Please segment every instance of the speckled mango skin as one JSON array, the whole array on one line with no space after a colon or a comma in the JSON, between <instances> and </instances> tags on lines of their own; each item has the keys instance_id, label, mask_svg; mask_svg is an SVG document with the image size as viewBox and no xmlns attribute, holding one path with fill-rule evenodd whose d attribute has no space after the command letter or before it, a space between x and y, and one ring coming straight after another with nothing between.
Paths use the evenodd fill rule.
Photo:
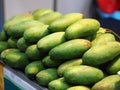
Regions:
<instances>
[{"instance_id":1,"label":"speckled mango skin","mask_svg":"<svg viewBox=\"0 0 120 90\"><path fill-rule=\"evenodd\" d=\"M110 41L112 42L108 42L102 45L97 45L92 47L86 52L84 54L82 58L83 60L83 64L94 66L97 66L107 62L111 60L113 60L113 58L114 58L118 55L120 54L120 43L116 41Z\"/></svg>"},{"instance_id":2,"label":"speckled mango skin","mask_svg":"<svg viewBox=\"0 0 120 90\"><path fill-rule=\"evenodd\" d=\"M77 21L82 19L83 18L83 14L77 13L69 13L71 14L67 14L52 22L49 26L50 31L52 32L65 31L68 26L69 28L69 26Z\"/></svg>"},{"instance_id":3,"label":"speckled mango skin","mask_svg":"<svg viewBox=\"0 0 120 90\"><path fill-rule=\"evenodd\" d=\"M92 90L120 90L120 77L117 75L112 75L105 77L105 78L98 82L94 85L93 86L91 89Z\"/></svg>"},{"instance_id":4,"label":"speckled mango skin","mask_svg":"<svg viewBox=\"0 0 120 90\"><path fill-rule=\"evenodd\" d=\"M97 68L85 65L82 65L78 66L72 66L68 68L65 70L63 75L66 81L67 82L73 85L92 85L99 81L100 80L104 77L104 75L102 71L103 70L101 70Z\"/></svg>"},{"instance_id":5,"label":"speckled mango skin","mask_svg":"<svg viewBox=\"0 0 120 90\"><path fill-rule=\"evenodd\" d=\"M87 40L83 39L72 39L74 40L70 40L63 43L57 46L50 50L49 54L51 59L56 60L64 60L62 61L67 60L68 60L80 57L91 47L91 42Z\"/></svg>"},{"instance_id":6,"label":"speckled mango skin","mask_svg":"<svg viewBox=\"0 0 120 90\"><path fill-rule=\"evenodd\" d=\"M74 23L67 28L65 32L66 37L69 41L69 39L84 38L90 36L95 35L97 31L98 31L100 27L100 23L95 19L82 19Z\"/></svg>"}]
</instances>

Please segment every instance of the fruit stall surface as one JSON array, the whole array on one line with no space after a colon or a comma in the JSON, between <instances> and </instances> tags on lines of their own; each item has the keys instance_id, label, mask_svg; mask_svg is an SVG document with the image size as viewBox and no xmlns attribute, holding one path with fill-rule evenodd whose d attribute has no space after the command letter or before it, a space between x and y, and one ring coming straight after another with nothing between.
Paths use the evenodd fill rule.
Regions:
<instances>
[{"instance_id":1,"label":"fruit stall surface","mask_svg":"<svg viewBox=\"0 0 120 90\"><path fill-rule=\"evenodd\" d=\"M5 64L4 71L4 83L5 85L4 86L5 90L49 90L46 88L41 86L30 80L21 72L17 70L15 70L6 65Z\"/></svg>"}]
</instances>

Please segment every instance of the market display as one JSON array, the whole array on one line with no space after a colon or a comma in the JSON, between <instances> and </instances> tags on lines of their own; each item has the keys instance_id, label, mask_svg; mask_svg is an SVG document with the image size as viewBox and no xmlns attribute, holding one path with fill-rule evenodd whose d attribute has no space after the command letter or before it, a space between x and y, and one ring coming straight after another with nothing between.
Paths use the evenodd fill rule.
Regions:
<instances>
[{"instance_id":1,"label":"market display","mask_svg":"<svg viewBox=\"0 0 120 90\"><path fill-rule=\"evenodd\" d=\"M82 13L70 13L63 15L50 9L39 9L29 13L27 13L14 16L9 19L4 23L2 32L0 34L0 56L4 63L14 69L22 72L31 80L35 81L41 86L46 87L50 90L120 90L120 78L117 74L118 71L120 71L120 42L116 38L120 39L120 36L116 34L111 30L101 27L100 23L97 19L89 18L85 18Z\"/></svg>"}]
</instances>

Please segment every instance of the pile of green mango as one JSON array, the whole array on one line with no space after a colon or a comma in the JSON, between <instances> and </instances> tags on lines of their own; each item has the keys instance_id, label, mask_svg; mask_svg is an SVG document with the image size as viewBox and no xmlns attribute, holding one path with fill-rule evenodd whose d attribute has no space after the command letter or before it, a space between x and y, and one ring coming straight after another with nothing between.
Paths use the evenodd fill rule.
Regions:
<instances>
[{"instance_id":1,"label":"pile of green mango","mask_svg":"<svg viewBox=\"0 0 120 90\"><path fill-rule=\"evenodd\" d=\"M70 13L62 15L60 12L57 12L50 9L42 8L44 9L39 9L35 10L31 13L26 13L14 16L4 22L3 29L0 34L0 57L3 62L7 65L14 69L22 71L28 78L34 81L40 85L46 87L50 90L120 90L120 78L117 74L118 71L120 71L120 42L116 39L116 35L111 32L108 32L108 29L101 27L100 23L97 19L89 18L85 18L82 13Z\"/></svg>"}]
</instances>

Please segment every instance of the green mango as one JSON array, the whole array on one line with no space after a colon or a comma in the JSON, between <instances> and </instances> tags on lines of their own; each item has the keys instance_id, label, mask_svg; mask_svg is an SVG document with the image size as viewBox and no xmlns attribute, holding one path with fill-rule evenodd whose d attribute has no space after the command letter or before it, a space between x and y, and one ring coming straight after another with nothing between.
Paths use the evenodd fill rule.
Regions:
<instances>
[{"instance_id":1,"label":"green mango","mask_svg":"<svg viewBox=\"0 0 120 90\"><path fill-rule=\"evenodd\" d=\"M24 39L29 43L33 43L34 44L40 39L45 36L49 34L48 25L43 25L41 26L34 26L30 28L29 28L26 30L25 31L23 34Z\"/></svg>"},{"instance_id":2,"label":"green mango","mask_svg":"<svg viewBox=\"0 0 120 90\"><path fill-rule=\"evenodd\" d=\"M107 63L106 68L107 72L110 74L117 74L118 71L120 71L120 55L119 55L115 57L111 62Z\"/></svg>"},{"instance_id":3,"label":"green mango","mask_svg":"<svg viewBox=\"0 0 120 90\"><path fill-rule=\"evenodd\" d=\"M57 69L58 74L60 77L63 76L64 71L68 68L72 66L78 66L82 64L82 59L80 58L75 59L69 60L61 64Z\"/></svg>"},{"instance_id":4,"label":"green mango","mask_svg":"<svg viewBox=\"0 0 120 90\"><path fill-rule=\"evenodd\" d=\"M104 33L106 34L102 34L94 39L93 41L92 39L92 46L97 45L103 44L107 42L114 41L115 41L115 36L113 34L109 33Z\"/></svg>"},{"instance_id":5,"label":"green mango","mask_svg":"<svg viewBox=\"0 0 120 90\"><path fill-rule=\"evenodd\" d=\"M50 82L48 85L48 89L51 90L67 90L71 85L66 82L64 78L64 77L60 78L59 78Z\"/></svg>"},{"instance_id":6,"label":"green mango","mask_svg":"<svg viewBox=\"0 0 120 90\"><path fill-rule=\"evenodd\" d=\"M79 86L73 86L67 89L68 90L90 90L90 88L85 86L81 86L83 85Z\"/></svg>"},{"instance_id":7,"label":"green mango","mask_svg":"<svg viewBox=\"0 0 120 90\"><path fill-rule=\"evenodd\" d=\"M7 42L5 41L0 41L0 53L5 50L9 48L9 46Z\"/></svg>"},{"instance_id":8,"label":"green mango","mask_svg":"<svg viewBox=\"0 0 120 90\"><path fill-rule=\"evenodd\" d=\"M108 32L107 31L105 28L100 27L97 32L93 35L92 35L85 37L84 38L88 40L92 41L99 36Z\"/></svg>"},{"instance_id":9,"label":"green mango","mask_svg":"<svg viewBox=\"0 0 120 90\"><path fill-rule=\"evenodd\" d=\"M66 41L65 36L65 32L56 32L51 34L50 34L40 39L37 43L37 45L40 51L47 52L48 52L53 48L58 45Z\"/></svg>"},{"instance_id":10,"label":"green mango","mask_svg":"<svg viewBox=\"0 0 120 90\"><path fill-rule=\"evenodd\" d=\"M42 60L42 64L43 62L44 66L52 68L58 67L62 62L59 62L55 60L51 60L50 57L50 56L45 56Z\"/></svg>"},{"instance_id":11,"label":"green mango","mask_svg":"<svg viewBox=\"0 0 120 90\"><path fill-rule=\"evenodd\" d=\"M1 53L1 58L4 60L7 54L13 52L19 52L21 50L14 48L10 48L3 50Z\"/></svg>"},{"instance_id":12,"label":"green mango","mask_svg":"<svg viewBox=\"0 0 120 90\"><path fill-rule=\"evenodd\" d=\"M45 24L49 25L57 19L61 17L62 15L58 12L50 12L52 13L48 13L46 14L41 16L39 20L41 22Z\"/></svg>"},{"instance_id":13,"label":"green mango","mask_svg":"<svg viewBox=\"0 0 120 90\"><path fill-rule=\"evenodd\" d=\"M4 30L3 29L0 33L0 41L7 41L8 37L8 36Z\"/></svg>"},{"instance_id":14,"label":"green mango","mask_svg":"<svg viewBox=\"0 0 120 90\"><path fill-rule=\"evenodd\" d=\"M7 32L8 35L14 38L19 38L23 36L23 34L25 31L26 30L32 27L37 26L43 26L44 24L38 21L34 20L26 20L28 21L23 21L11 26Z\"/></svg>"},{"instance_id":15,"label":"green mango","mask_svg":"<svg viewBox=\"0 0 120 90\"><path fill-rule=\"evenodd\" d=\"M83 39L72 39L74 40L70 40L63 43L57 46L50 50L49 55L51 59L56 60L63 60L63 61L77 58L81 57L91 46L91 42L87 40Z\"/></svg>"},{"instance_id":16,"label":"green mango","mask_svg":"<svg viewBox=\"0 0 120 90\"><path fill-rule=\"evenodd\" d=\"M52 32L65 31L67 27L79 20L83 18L83 14L79 13L70 13L65 15L64 15L58 19L52 22L49 26L50 31Z\"/></svg>"},{"instance_id":17,"label":"green mango","mask_svg":"<svg viewBox=\"0 0 120 90\"><path fill-rule=\"evenodd\" d=\"M68 40L71 39L84 38L89 36L93 36L95 33L96 35L96 33L99 29L100 28L100 24L98 20L94 19L89 19L91 18L87 19L83 19L76 22L69 26L65 31L65 35Z\"/></svg>"},{"instance_id":18,"label":"green mango","mask_svg":"<svg viewBox=\"0 0 120 90\"><path fill-rule=\"evenodd\" d=\"M37 73L36 78L38 84L43 86L47 86L49 82L52 82L50 81L54 80L58 78L57 70L54 68L50 68L43 70Z\"/></svg>"},{"instance_id":19,"label":"green mango","mask_svg":"<svg viewBox=\"0 0 120 90\"><path fill-rule=\"evenodd\" d=\"M44 55L41 53L39 49L38 49L36 44L35 44L28 46L26 50L25 51L25 52L29 59L33 61L38 59L42 59Z\"/></svg>"},{"instance_id":20,"label":"green mango","mask_svg":"<svg viewBox=\"0 0 120 90\"><path fill-rule=\"evenodd\" d=\"M7 40L7 41L10 48L17 48L17 40L19 40L11 37Z\"/></svg>"},{"instance_id":21,"label":"green mango","mask_svg":"<svg viewBox=\"0 0 120 90\"><path fill-rule=\"evenodd\" d=\"M120 90L120 77L117 75L112 75L108 76L99 81L92 86L91 90Z\"/></svg>"},{"instance_id":22,"label":"green mango","mask_svg":"<svg viewBox=\"0 0 120 90\"><path fill-rule=\"evenodd\" d=\"M83 61L83 64L89 65L96 66L106 63L109 61L113 60L113 58L114 58L118 55L120 54L120 43L116 41L110 41L112 42L108 42L104 44L100 45L96 45L92 47L87 51L86 51L82 57Z\"/></svg>"},{"instance_id":23,"label":"green mango","mask_svg":"<svg viewBox=\"0 0 120 90\"><path fill-rule=\"evenodd\" d=\"M26 13L24 14L20 14L13 16L6 21L5 22L3 26L3 30L6 32L8 31L11 26L23 21L32 20L34 19L32 15L33 14Z\"/></svg>"},{"instance_id":24,"label":"green mango","mask_svg":"<svg viewBox=\"0 0 120 90\"><path fill-rule=\"evenodd\" d=\"M65 70L63 75L66 81L67 82L73 85L89 85L87 86L92 85L99 81L104 77L104 72L103 74L102 70L99 69L91 66L83 65L79 65L81 66L72 66L68 68Z\"/></svg>"},{"instance_id":25,"label":"green mango","mask_svg":"<svg viewBox=\"0 0 120 90\"><path fill-rule=\"evenodd\" d=\"M22 37L18 39L17 42L17 48L21 51L25 51L29 45L29 43L27 43L23 37Z\"/></svg>"},{"instance_id":26,"label":"green mango","mask_svg":"<svg viewBox=\"0 0 120 90\"><path fill-rule=\"evenodd\" d=\"M102 27L100 27L95 36L96 37L97 37L103 34L107 33L107 29Z\"/></svg>"},{"instance_id":27,"label":"green mango","mask_svg":"<svg viewBox=\"0 0 120 90\"><path fill-rule=\"evenodd\" d=\"M44 8L39 8L41 9L37 9L32 12L32 14L35 20L39 20L41 17L42 16L49 13L54 12L52 9Z\"/></svg>"},{"instance_id":28,"label":"green mango","mask_svg":"<svg viewBox=\"0 0 120 90\"><path fill-rule=\"evenodd\" d=\"M21 52L10 52L5 56L5 60L4 60L6 64L7 64L11 67L17 69L25 70L24 69L25 67L29 62L28 58L26 54Z\"/></svg>"},{"instance_id":29,"label":"green mango","mask_svg":"<svg viewBox=\"0 0 120 90\"><path fill-rule=\"evenodd\" d=\"M40 60L36 60L36 61L31 62L27 65L26 66L24 71L26 76L32 79L33 78L34 79L37 73L40 72L40 71L45 69L44 65L43 64Z\"/></svg>"}]
</instances>

